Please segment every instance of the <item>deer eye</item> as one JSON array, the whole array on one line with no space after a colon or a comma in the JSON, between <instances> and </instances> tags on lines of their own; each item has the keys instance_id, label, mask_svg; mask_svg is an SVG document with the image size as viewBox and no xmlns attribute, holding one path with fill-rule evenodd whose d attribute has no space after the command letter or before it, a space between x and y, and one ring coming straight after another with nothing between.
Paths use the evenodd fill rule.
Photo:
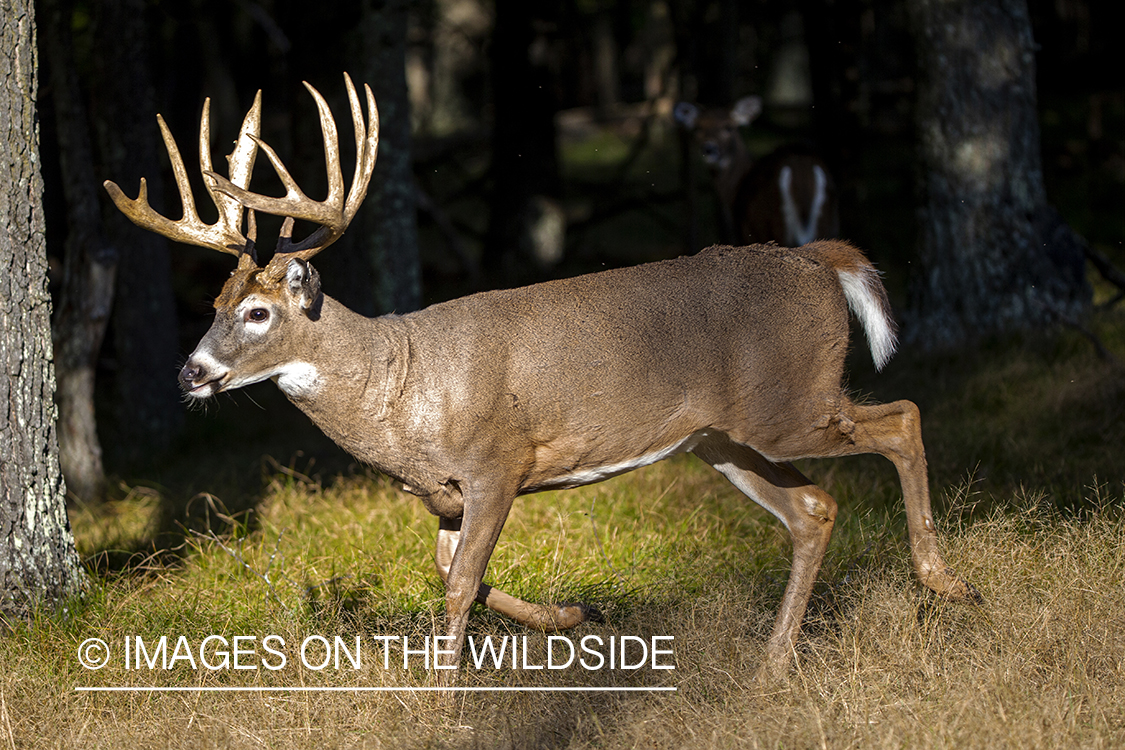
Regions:
<instances>
[{"instance_id":1,"label":"deer eye","mask_svg":"<svg viewBox=\"0 0 1125 750\"><path fill-rule=\"evenodd\" d=\"M245 316L245 320L249 322L263 323L269 319L269 311L263 308L255 308L248 311Z\"/></svg>"}]
</instances>

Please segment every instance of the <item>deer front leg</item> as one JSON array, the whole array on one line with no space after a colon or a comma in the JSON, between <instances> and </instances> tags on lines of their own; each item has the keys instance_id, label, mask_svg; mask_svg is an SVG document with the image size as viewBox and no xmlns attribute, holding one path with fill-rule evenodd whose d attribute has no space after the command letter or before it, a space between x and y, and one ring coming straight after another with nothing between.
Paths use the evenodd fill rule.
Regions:
<instances>
[{"instance_id":1,"label":"deer front leg","mask_svg":"<svg viewBox=\"0 0 1125 750\"><path fill-rule=\"evenodd\" d=\"M450 564L445 578L446 590L446 635L448 639L444 645L441 667L458 667L465 639L465 633L471 605L480 592L484 573L514 499L515 492L482 491L474 488L465 494L464 511ZM439 555L443 546L448 547L452 539L449 535L444 546L439 535Z\"/></svg>"},{"instance_id":2,"label":"deer front leg","mask_svg":"<svg viewBox=\"0 0 1125 750\"><path fill-rule=\"evenodd\" d=\"M526 627L549 632L570 629L589 619L600 620L600 616L596 610L584 604L542 605L526 602L482 582L475 597L475 601L515 620ZM447 582L451 565L458 546L461 533L461 519L451 519L441 518L436 545L435 563L443 582Z\"/></svg>"}]
</instances>

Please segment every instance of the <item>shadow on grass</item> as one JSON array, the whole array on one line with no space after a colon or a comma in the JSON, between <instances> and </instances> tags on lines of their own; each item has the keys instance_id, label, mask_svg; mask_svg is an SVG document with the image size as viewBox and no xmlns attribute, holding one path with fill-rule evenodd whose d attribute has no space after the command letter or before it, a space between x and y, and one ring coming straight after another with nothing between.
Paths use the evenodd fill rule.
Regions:
<instances>
[{"instance_id":1,"label":"shadow on grass","mask_svg":"<svg viewBox=\"0 0 1125 750\"><path fill-rule=\"evenodd\" d=\"M1125 476L1125 393L1125 308L1093 313L1089 324L1119 361L1100 360L1090 343L1079 333L1062 328L983 341L975 350L912 358L900 353L883 374L878 374L853 351L852 389L883 402L905 397L916 402L922 412L924 436L934 497L970 482L984 513L996 498L1009 497L1031 486L1044 491L1059 509L1077 513L1087 506L1093 482L1121 483Z\"/></svg>"},{"instance_id":2,"label":"shadow on grass","mask_svg":"<svg viewBox=\"0 0 1125 750\"><path fill-rule=\"evenodd\" d=\"M107 465L116 470L105 502L85 504L72 501L70 511L77 524L84 518L112 524L115 515L135 514L138 504L145 506L147 522L143 529L126 529L116 536L110 535L83 550L86 566L97 576L139 576L156 567L175 567L197 535L244 535L258 529L256 510L274 482L287 482L322 485L366 471L318 430L271 382L216 397L204 408L187 410L184 433L172 449L141 464L123 466L111 440L105 442Z\"/></svg>"}]
</instances>

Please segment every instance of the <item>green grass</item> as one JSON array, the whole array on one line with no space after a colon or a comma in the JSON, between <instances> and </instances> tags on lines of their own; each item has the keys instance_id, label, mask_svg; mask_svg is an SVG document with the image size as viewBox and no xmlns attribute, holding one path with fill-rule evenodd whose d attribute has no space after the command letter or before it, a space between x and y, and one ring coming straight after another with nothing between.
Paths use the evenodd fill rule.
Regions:
<instances>
[{"instance_id":1,"label":"green grass","mask_svg":"<svg viewBox=\"0 0 1125 750\"><path fill-rule=\"evenodd\" d=\"M228 484L220 471L157 487L136 486L102 507L71 509L80 553L99 570L86 597L62 614L44 614L0 639L0 747L914 747L1116 747L1125 742L1125 475L1122 458L1123 370L1099 360L1082 337L1066 331L1029 341L998 342L988 354L898 364L877 378L857 367L855 386L881 400L911 395L922 404L936 507L947 560L982 591L981 607L943 602L920 587L910 573L898 483L889 462L875 458L807 462L801 467L839 499L841 515L806 619L792 674L779 682L756 682L756 670L788 575L790 547L785 530L702 463L686 455L590 488L519 498L489 568L489 582L532 601L587 601L602 609L607 622L586 624L571 636L674 635L675 671L586 671L464 670L460 683L469 686L675 686L677 692L652 694L482 693L445 698L429 693L88 694L74 692L77 686L430 686L433 675L416 663L409 671L365 659L362 670L300 667L294 649L307 636L400 635L417 643L440 625L444 597L431 561L437 524L418 502L381 477L338 465L318 473L308 456L256 465L244 457L223 458L263 481ZM79 643L96 636L120 649L127 636L186 638L193 645L212 635L281 635L291 660L283 670L193 670L182 660L173 670L124 670L119 656L100 671L87 671L76 660ZM547 640L477 606L469 628L474 637L528 636L533 662L543 655ZM1123 357L1121 312L1106 312L1091 322L1117 357ZM238 419L238 407L204 419ZM212 475L217 495L197 494Z\"/></svg>"}]
</instances>

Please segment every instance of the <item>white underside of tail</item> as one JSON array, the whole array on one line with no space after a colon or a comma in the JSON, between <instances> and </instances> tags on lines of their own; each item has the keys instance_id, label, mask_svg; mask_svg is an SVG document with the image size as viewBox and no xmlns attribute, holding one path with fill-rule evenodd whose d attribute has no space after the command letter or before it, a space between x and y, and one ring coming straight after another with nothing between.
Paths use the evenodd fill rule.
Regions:
<instances>
[{"instance_id":1,"label":"white underside of tail","mask_svg":"<svg viewBox=\"0 0 1125 750\"><path fill-rule=\"evenodd\" d=\"M791 192L792 170L789 166L782 167L778 176L778 184L781 197L783 217L785 222L787 244L792 247L804 245L816 239L819 220L827 197L827 175L819 165L813 165L815 191L808 215L804 221L801 220L800 213Z\"/></svg>"},{"instance_id":2,"label":"white underside of tail","mask_svg":"<svg viewBox=\"0 0 1125 750\"><path fill-rule=\"evenodd\" d=\"M882 369L894 353L897 342L893 324L881 302L880 297L874 285L880 284L877 272L872 267L858 271L838 270L838 276L849 307L863 325L872 355L877 369Z\"/></svg>"}]
</instances>

